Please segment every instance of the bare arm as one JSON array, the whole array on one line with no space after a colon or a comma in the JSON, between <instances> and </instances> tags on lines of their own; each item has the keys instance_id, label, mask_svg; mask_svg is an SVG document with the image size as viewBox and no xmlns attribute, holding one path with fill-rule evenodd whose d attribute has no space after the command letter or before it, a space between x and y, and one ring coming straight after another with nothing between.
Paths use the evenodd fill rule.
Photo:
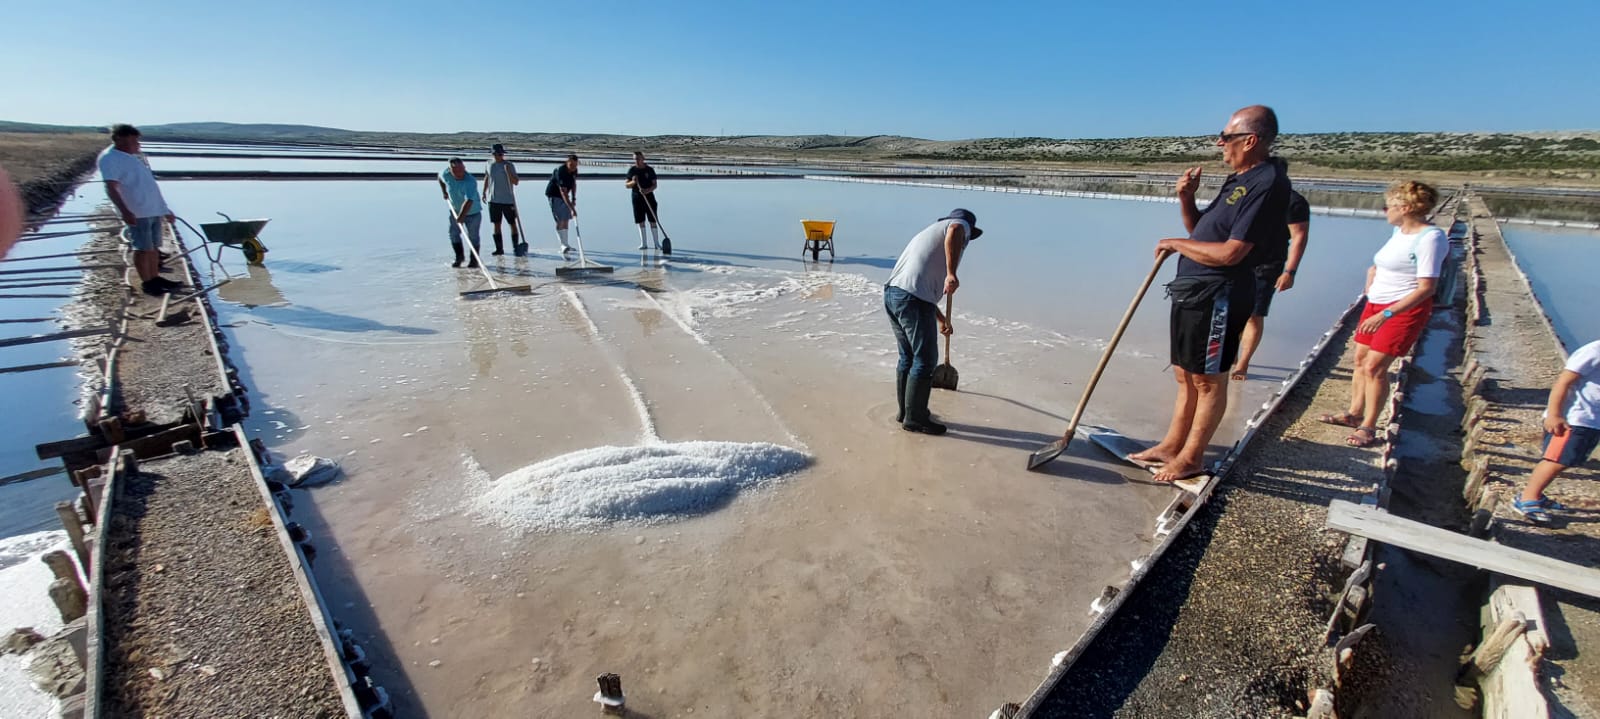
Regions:
<instances>
[{"instance_id":1,"label":"bare arm","mask_svg":"<svg viewBox=\"0 0 1600 719\"><path fill-rule=\"evenodd\" d=\"M1283 272L1278 279L1276 287L1280 291L1284 291L1293 287L1295 273L1302 260L1308 241L1308 235L1309 223L1294 223L1289 225L1290 237L1290 244L1287 258Z\"/></svg>"},{"instance_id":2,"label":"bare arm","mask_svg":"<svg viewBox=\"0 0 1600 719\"><path fill-rule=\"evenodd\" d=\"M1369 266L1364 287L1363 294L1364 295L1370 292L1370 287L1375 278L1376 267L1375 266Z\"/></svg>"},{"instance_id":3,"label":"bare arm","mask_svg":"<svg viewBox=\"0 0 1600 719\"><path fill-rule=\"evenodd\" d=\"M945 280L944 294L951 295L959 288L959 282L957 272L967 241L965 226L958 222L952 222L947 231L944 246L945 257L947 265L947 276Z\"/></svg>"},{"instance_id":4,"label":"bare arm","mask_svg":"<svg viewBox=\"0 0 1600 719\"><path fill-rule=\"evenodd\" d=\"M510 162L506 162L506 172L509 183L514 187L519 185L520 180L513 166Z\"/></svg>"},{"instance_id":5,"label":"bare arm","mask_svg":"<svg viewBox=\"0 0 1600 719\"><path fill-rule=\"evenodd\" d=\"M133 225L136 219L133 214L128 208L120 192L120 183L116 181L108 180L105 183L107 194L109 198L117 209L125 224L129 225Z\"/></svg>"},{"instance_id":6,"label":"bare arm","mask_svg":"<svg viewBox=\"0 0 1600 719\"><path fill-rule=\"evenodd\" d=\"M448 200L449 196L447 187L442 179L440 179L439 184L443 198Z\"/></svg>"},{"instance_id":7,"label":"bare arm","mask_svg":"<svg viewBox=\"0 0 1600 719\"><path fill-rule=\"evenodd\" d=\"M1183 220L1187 232L1192 234L1201 214L1196 203L1195 196L1203 170L1197 166L1185 171L1179 178L1176 188Z\"/></svg>"},{"instance_id":8,"label":"bare arm","mask_svg":"<svg viewBox=\"0 0 1600 719\"><path fill-rule=\"evenodd\" d=\"M1564 369L1558 377L1551 389L1548 400L1544 420L1544 426L1547 431L1557 436L1564 436L1569 428L1565 420L1563 411L1567 398L1571 393L1576 384L1581 378L1578 373Z\"/></svg>"},{"instance_id":9,"label":"bare arm","mask_svg":"<svg viewBox=\"0 0 1600 719\"><path fill-rule=\"evenodd\" d=\"M1388 306L1385 311L1392 314L1398 314L1416 306L1420 303L1429 301L1435 292L1436 278L1417 278L1418 287L1404 297ZM1376 332L1387 319L1383 313L1373 315L1361 323L1359 328L1362 332L1369 333Z\"/></svg>"},{"instance_id":10,"label":"bare arm","mask_svg":"<svg viewBox=\"0 0 1600 719\"><path fill-rule=\"evenodd\" d=\"M1232 237L1224 243L1202 242L1184 238L1169 238L1158 241L1157 254L1163 251L1176 252L1196 262L1209 267L1224 267L1236 265L1246 257L1253 244Z\"/></svg>"}]
</instances>

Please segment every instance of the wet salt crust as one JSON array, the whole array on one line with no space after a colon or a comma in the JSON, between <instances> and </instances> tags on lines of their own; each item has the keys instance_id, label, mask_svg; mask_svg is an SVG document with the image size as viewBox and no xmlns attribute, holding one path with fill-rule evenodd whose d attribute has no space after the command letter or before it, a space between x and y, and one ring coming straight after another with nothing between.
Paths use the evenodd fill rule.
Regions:
<instances>
[{"instance_id":1,"label":"wet salt crust","mask_svg":"<svg viewBox=\"0 0 1600 719\"><path fill-rule=\"evenodd\" d=\"M590 530L623 521L652 523L707 511L729 502L739 491L802 470L812 459L807 453L775 444L708 441L693 441L625 447L608 446L577 451L521 468L492 481L485 481L481 492L468 501L470 512L517 533ZM469 458L469 471L487 480L481 469Z\"/></svg>"}]
</instances>

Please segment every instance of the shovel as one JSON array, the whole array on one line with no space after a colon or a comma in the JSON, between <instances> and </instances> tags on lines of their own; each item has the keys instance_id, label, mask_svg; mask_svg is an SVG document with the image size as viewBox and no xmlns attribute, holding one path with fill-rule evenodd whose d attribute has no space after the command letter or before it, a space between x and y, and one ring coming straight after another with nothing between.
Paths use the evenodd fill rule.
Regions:
<instances>
[{"instance_id":1,"label":"shovel","mask_svg":"<svg viewBox=\"0 0 1600 719\"><path fill-rule=\"evenodd\" d=\"M1140 303L1170 252L1162 252L1157 257L1149 273L1139 288L1108 343L1105 350L1086 387L1062 437L1030 454L1027 468L1031 471L1036 470L1054 459L1064 451L1074 436L1089 399Z\"/></svg>"},{"instance_id":2,"label":"shovel","mask_svg":"<svg viewBox=\"0 0 1600 719\"><path fill-rule=\"evenodd\" d=\"M956 391L959 379L959 373L950 363L950 335L946 334L944 338L944 362L935 368L932 375L932 384L934 388ZM952 320L952 299L951 295L946 295L945 318L948 325Z\"/></svg>"}]
</instances>

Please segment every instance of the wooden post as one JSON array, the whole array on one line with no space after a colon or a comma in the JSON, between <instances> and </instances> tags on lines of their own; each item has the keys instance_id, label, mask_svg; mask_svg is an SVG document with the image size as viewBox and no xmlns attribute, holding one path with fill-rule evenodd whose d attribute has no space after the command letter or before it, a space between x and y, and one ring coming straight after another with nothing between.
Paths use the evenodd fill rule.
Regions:
<instances>
[{"instance_id":1,"label":"wooden post","mask_svg":"<svg viewBox=\"0 0 1600 719\"><path fill-rule=\"evenodd\" d=\"M625 701L620 682L620 676L614 673L601 674L597 679L599 690L593 700L602 705L603 714L610 715L625 715Z\"/></svg>"},{"instance_id":2,"label":"wooden post","mask_svg":"<svg viewBox=\"0 0 1600 719\"><path fill-rule=\"evenodd\" d=\"M1463 490L1463 498L1469 501L1478 496L1487 477L1488 457L1479 455L1472 460L1470 469Z\"/></svg>"},{"instance_id":3,"label":"wooden post","mask_svg":"<svg viewBox=\"0 0 1600 719\"><path fill-rule=\"evenodd\" d=\"M69 624L85 615L87 608L87 593L80 580L70 558L65 553L58 550L45 554L40 560L52 569L55 578L46 591L58 609L64 624Z\"/></svg>"},{"instance_id":4,"label":"wooden post","mask_svg":"<svg viewBox=\"0 0 1600 719\"><path fill-rule=\"evenodd\" d=\"M85 538L82 522L80 521L75 509L70 502L64 501L55 502L55 509L71 542L75 554L86 573L90 571L91 561Z\"/></svg>"},{"instance_id":5,"label":"wooden post","mask_svg":"<svg viewBox=\"0 0 1600 719\"><path fill-rule=\"evenodd\" d=\"M85 491L86 509L89 517L97 517L100 509L102 498L101 494L105 484L104 479L94 478L85 483ZM100 531L104 531L103 527Z\"/></svg>"},{"instance_id":6,"label":"wooden post","mask_svg":"<svg viewBox=\"0 0 1600 719\"><path fill-rule=\"evenodd\" d=\"M108 443L115 444L120 443L125 437L122 425L119 418L114 417L100 419L97 426L102 435Z\"/></svg>"}]
</instances>

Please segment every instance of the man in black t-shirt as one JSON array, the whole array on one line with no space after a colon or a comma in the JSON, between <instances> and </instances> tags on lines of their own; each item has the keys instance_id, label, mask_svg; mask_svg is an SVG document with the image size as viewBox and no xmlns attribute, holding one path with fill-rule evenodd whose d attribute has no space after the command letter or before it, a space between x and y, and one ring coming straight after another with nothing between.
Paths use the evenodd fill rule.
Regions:
<instances>
[{"instance_id":1,"label":"man in black t-shirt","mask_svg":"<svg viewBox=\"0 0 1600 719\"><path fill-rule=\"evenodd\" d=\"M564 164L554 170L547 185L545 193L550 205L560 243L560 251L564 253L570 251L567 236L569 222L576 217L576 185L579 161L577 155L569 153Z\"/></svg>"},{"instance_id":2,"label":"man in black t-shirt","mask_svg":"<svg viewBox=\"0 0 1600 719\"><path fill-rule=\"evenodd\" d=\"M657 188L657 177L654 168L646 164L644 153L637 151L633 153L634 165L628 169L625 184L631 191L633 218L638 228L640 240L639 250L647 250L650 245L646 243L645 224L648 219L655 249L660 250L660 230L657 222L658 204L654 193Z\"/></svg>"},{"instance_id":3,"label":"man in black t-shirt","mask_svg":"<svg viewBox=\"0 0 1600 719\"><path fill-rule=\"evenodd\" d=\"M1264 329L1264 321L1275 293L1292 288L1297 270L1307 245L1310 214L1309 204L1303 196L1291 189L1287 217L1288 243L1275 243L1253 269L1255 292L1254 310L1243 331L1237 358L1230 375L1232 380L1241 381L1247 379L1249 363L1260 343Z\"/></svg>"},{"instance_id":4,"label":"man in black t-shirt","mask_svg":"<svg viewBox=\"0 0 1600 719\"><path fill-rule=\"evenodd\" d=\"M1234 170L1206 211L1199 210L1194 198L1202 168L1191 168L1180 177L1177 187L1183 219L1190 237L1161 239L1155 248L1158 257L1170 252L1180 254L1175 281L1171 285L1171 361L1179 389L1167 435L1152 448L1130 455L1133 459L1162 465L1154 479L1169 482L1201 474L1203 455L1226 410L1227 371L1237 352L1239 336L1252 311L1254 288L1249 258L1254 248L1284 241L1287 235L1285 219L1290 185L1283 161L1268 156L1279 127L1272 109L1258 105L1236 111L1216 140L1226 163Z\"/></svg>"}]
</instances>

